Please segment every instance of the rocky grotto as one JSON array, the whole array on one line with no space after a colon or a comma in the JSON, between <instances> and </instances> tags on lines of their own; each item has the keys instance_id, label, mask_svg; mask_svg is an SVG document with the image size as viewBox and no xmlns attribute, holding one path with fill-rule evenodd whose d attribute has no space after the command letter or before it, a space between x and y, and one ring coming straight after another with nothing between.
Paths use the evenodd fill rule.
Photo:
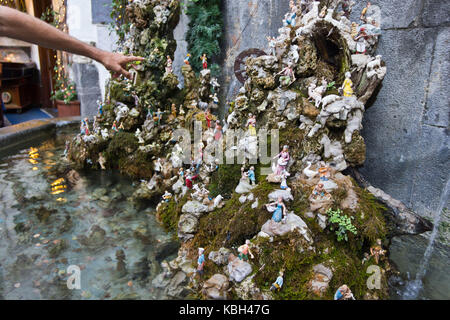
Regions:
<instances>
[{"instance_id":1,"label":"rocky grotto","mask_svg":"<svg viewBox=\"0 0 450 320\"><path fill-rule=\"evenodd\" d=\"M156 218L181 243L176 259L160 262L161 273L152 280L152 287L164 289L164 298L229 299L334 299L340 288L344 299L389 299L388 279L398 273L387 257L391 237L401 234L418 234L432 229L432 225L386 193L369 185L359 174L357 168L365 162L366 145L360 133L362 120L368 103L374 98L388 70L381 56L375 54L380 30L378 17L367 10L357 22L350 21L348 1L292 1L278 36L268 39L267 54L257 54L246 59L242 86L223 119L219 116L217 92L220 86L204 59L201 72L194 71L187 55L181 70L185 83L181 90L171 62L177 45L173 36L182 8L178 0L141 0L127 3L124 18L128 27L120 39L123 52L144 57L145 61L134 66L133 79L117 78L108 82L106 100L99 103L99 112L93 123L82 122L79 135L67 143L67 159L75 169L119 171L137 181L135 191L127 200L137 207L157 202ZM262 162L261 145L264 141L269 161ZM199 130L201 134L193 148L186 148ZM176 133L183 128L189 130L190 136L181 138ZM222 161L225 157L235 159L233 163ZM237 132L241 133L236 139L227 139ZM270 153L274 146L279 146L275 153ZM267 132L265 142L261 132Z\"/></svg>"}]
</instances>

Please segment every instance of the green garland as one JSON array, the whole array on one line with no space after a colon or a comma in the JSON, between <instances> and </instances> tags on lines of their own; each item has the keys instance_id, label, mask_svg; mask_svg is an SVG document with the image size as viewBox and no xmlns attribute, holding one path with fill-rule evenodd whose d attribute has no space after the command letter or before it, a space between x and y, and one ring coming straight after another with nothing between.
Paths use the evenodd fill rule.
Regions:
<instances>
[{"instance_id":1,"label":"green garland","mask_svg":"<svg viewBox=\"0 0 450 320\"><path fill-rule=\"evenodd\" d=\"M218 77L220 73L220 68L216 61L221 52L220 44L223 34L223 23L222 14L220 8L220 0L187 0L186 13L190 18L189 29L186 34L186 40L188 44L188 51L191 55L190 63L196 72L202 71L202 65L201 56L206 53L208 60L208 66L213 76Z\"/></svg>"},{"instance_id":2,"label":"green garland","mask_svg":"<svg viewBox=\"0 0 450 320\"><path fill-rule=\"evenodd\" d=\"M110 32L116 32L118 39L118 45L124 40L126 33L128 33L130 29L130 24L126 22L126 7L129 1L127 0L112 0L111 5L104 5L111 8L110 17L114 20L110 24Z\"/></svg>"}]
</instances>

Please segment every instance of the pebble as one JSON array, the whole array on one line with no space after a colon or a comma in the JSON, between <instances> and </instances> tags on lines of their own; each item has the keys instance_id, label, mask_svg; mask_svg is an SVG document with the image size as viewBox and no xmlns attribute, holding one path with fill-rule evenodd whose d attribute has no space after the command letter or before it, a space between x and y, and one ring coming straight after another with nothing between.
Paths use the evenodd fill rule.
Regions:
<instances>
[{"instance_id":1,"label":"pebble","mask_svg":"<svg viewBox=\"0 0 450 320\"><path fill-rule=\"evenodd\" d=\"M133 285L133 282L131 281L130 281L126 284L130 287L134 286Z\"/></svg>"},{"instance_id":2,"label":"pebble","mask_svg":"<svg viewBox=\"0 0 450 320\"><path fill-rule=\"evenodd\" d=\"M40 236L41 235L39 233L32 236L35 238L41 237Z\"/></svg>"},{"instance_id":3,"label":"pebble","mask_svg":"<svg viewBox=\"0 0 450 320\"><path fill-rule=\"evenodd\" d=\"M14 286L16 288L20 288L21 284L19 283L15 283Z\"/></svg>"}]
</instances>

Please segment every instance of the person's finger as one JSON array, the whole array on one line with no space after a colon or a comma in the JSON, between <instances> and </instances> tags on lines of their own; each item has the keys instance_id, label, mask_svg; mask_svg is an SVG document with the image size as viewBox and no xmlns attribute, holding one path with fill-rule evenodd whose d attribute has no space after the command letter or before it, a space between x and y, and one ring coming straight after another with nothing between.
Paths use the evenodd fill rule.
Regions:
<instances>
[{"instance_id":1,"label":"person's finger","mask_svg":"<svg viewBox=\"0 0 450 320\"><path fill-rule=\"evenodd\" d=\"M127 56L127 58L126 56L127 62L138 61L143 61L146 59L142 57L131 56Z\"/></svg>"},{"instance_id":2,"label":"person's finger","mask_svg":"<svg viewBox=\"0 0 450 320\"><path fill-rule=\"evenodd\" d=\"M120 73L126 77L126 78L130 79L132 78L131 73L130 73L126 70L122 68L120 72L122 72Z\"/></svg>"}]
</instances>

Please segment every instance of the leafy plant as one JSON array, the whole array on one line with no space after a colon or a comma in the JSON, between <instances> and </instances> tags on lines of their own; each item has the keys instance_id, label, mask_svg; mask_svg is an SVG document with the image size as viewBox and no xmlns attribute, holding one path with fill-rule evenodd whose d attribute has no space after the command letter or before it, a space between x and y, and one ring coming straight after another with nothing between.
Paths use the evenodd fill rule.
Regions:
<instances>
[{"instance_id":1,"label":"leafy plant","mask_svg":"<svg viewBox=\"0 0 450 320\"><path fill-rule=\"evenodd\" d=\"M189 29L186 34L186 40L188 43L188 50L191 55L190 63L195 71L198 72L202 69L202 64L201 57L204 52L207 56L209 61L212 61L209 66L211 70L212 75L216 77L220 74L220 68L218 64L214 62L221 53L220 43L223 33L223 20L220 8L220 0L187 0L186 7L186 14L190 17Z\"/></svg>"},{"instance_id":2,"label":"leafy plant","mask_svg":"<svg viewBox=\"0 0 450 320\"><path fill-rule=\"evenodd\" d=\"M60 72L58 76L58 67L53 68L57 73L55 77L55 89L52 93L51 99L56 100L63 100L65 104L68 104L69 102L77 100L78 96L77 95L76 84L67 77L64 71Z\"/></svg>"},{"instance_id":3,"label":"leafy plant","mask_svg":"<svg viewBox=\"0 0 450 320\"><path fill-rule=\"evenodd\" d=\"M118 36L118 44L125 40L125 36L130 30L131 24L126 22L125 16L126 14L126 7L128 3L128 0L112 0L111 5L107 4L105 6L111 7L110 17L114 20L110 24L110 30L115 31Z\"/></svg>"},{"instance_id":4,"label":"leafy plant","mask_svg":"<svg viewBox=\"0 0 450 320\"><path fill-rule=\"evenodd\" d=\"M340 209L338 209L335 211L330 208L327 212L329 217L329 221L332 225L330 227L330 231L336 229L335 233L336 233L338 242L344 239L348 242L348 238L347 231L348 231L356 235L357 233L356 227L352 223L353 217L348 217L347 215L343 215Z\"/></svg>"},{"instance_id":5,"label":"leafy plant","mask_svg":"<svg viewBox=\"0 0 450 320\"><path fill-rule=\"evenodd\" d=\"M327 91L330 90L334 90L336 89L335 85L335 81L330 82L327 86Z\"/></svg>"},{"instance_id":6,"label":"leafy plant","mask_svg":"<svg viewBox=\"0 0 450 320\"><path fill-rule=\"evenodd\" d=\"M47 7L47 8L42 14L40 19L46 22L59 29L60 25L60 14L52 9L51 7Z\"/></svg>"}]
</instances>

